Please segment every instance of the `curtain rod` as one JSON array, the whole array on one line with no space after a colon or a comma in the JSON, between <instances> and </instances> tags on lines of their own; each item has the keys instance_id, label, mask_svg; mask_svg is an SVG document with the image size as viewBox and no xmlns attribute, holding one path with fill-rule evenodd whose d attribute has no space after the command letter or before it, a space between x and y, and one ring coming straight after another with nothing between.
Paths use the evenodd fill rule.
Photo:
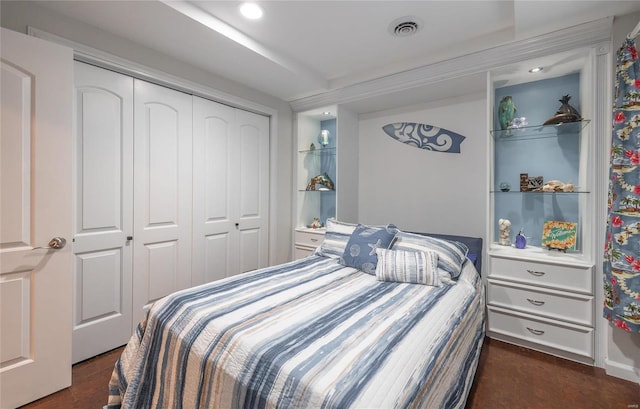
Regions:
<instances>
[{"instance_id":1,"label":"curtain rod","mask_svg":"<svg viewBox=\"0 0 640 409\"><path fill-rule=\"evenodd\" d=\"M629 34L630 38L635 38L640 32L640 22L638 22L638 23L631 33Z\"/></svg>"}]
</instances>

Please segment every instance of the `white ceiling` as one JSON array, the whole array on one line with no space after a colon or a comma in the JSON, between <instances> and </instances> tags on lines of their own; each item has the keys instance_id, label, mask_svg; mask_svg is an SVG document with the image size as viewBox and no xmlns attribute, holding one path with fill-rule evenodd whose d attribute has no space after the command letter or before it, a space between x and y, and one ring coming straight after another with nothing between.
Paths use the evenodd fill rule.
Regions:
<instances>
[{"instance_id":1,"label":"white ceiling","mask_svg":"<svg viewBox=\"0 0 640 409\"><path fill-rule=\"evenodd\" d=\"M617 16L640 11L640 1L525 1L517 0L433 1L294 1L256 0L264 10L263 18L257 21L245 20L238 11L239 1L209 1L205 0L173 1L43 1L41 5L211 72L288 101L324 93L498 45L609 16ZM413 36L395 37L388 32L392 21L410 15L423 24Z\"/></svg>"}]
</instances>

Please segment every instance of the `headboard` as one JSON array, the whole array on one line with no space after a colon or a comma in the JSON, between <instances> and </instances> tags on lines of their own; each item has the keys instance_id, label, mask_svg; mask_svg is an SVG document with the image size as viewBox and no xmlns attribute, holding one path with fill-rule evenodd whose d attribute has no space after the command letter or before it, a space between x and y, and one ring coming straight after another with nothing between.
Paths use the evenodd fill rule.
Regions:
<instances>
[{"instance_id":1,"label":"headboard","mask_svg":"<svg viewBox=\"0 0 640 409\"><path fill-rule=\"evenodd\" d=\"M417 232L413 232L414 234L418 234L447 240L451 240L460 242L466 245L469 249L469 255L475 255L475 259L474 264L477 270L481 275L482 271L482 264L483 242L483 238L474 237L451 235Z\"/></svg>"}]
</instances>

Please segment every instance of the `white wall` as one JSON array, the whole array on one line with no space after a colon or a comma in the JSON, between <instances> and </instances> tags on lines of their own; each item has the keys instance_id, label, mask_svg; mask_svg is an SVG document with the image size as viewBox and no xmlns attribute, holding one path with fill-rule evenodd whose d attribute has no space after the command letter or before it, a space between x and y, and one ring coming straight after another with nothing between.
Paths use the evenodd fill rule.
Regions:
<instances>
[{"instance_id":1,"label":"white wall","mask_svg":"<svg viewBox=\"0 0 640 409\"><path fill-rule=\"evenodd\" d=\"M606 320L602 319L605 323L601 326L606 330L605 341L605 368L609 374L621 377L635 382L640 383L640 334L636 333L627 333L620 329L616 328ZM620 48L625 38L634 28L640 20L640 13L636 13L620 18L614 19L613 36L613 71L612 75L615 75L615 65L616 51ZM598 276L596 284L602 286L602 265L596 265ZM598 306L596 312L598 316L602 316L602 308ZM640 45L640 36L636 38L636 45ZM610 140L611 135L607 136Z\"/></svg>"},{"instance_id":2,"label":"white wall","mask_svg":"<svg viewBox=\"0 0 640 409\"><path fill-rule=\"evenodd\" d=\"M55 12L30 1L0 1L0 26L26 34L27 26L31 26L70 40L83 44L142 65L174 75L270 108L277 111L278 127L276 135L271 135L272 159L270 185L272 193L270 227L272 234L270 257L272 263L281 263L290 260L292 227L291 222L291 190L292 164L292 114L290 106L285 102L258 91L204 71L120 37Z\"/></svg>"},{"instance_id":3,"label":"white wall","mask_svg":"<svg viewBox=\"0 0 640 409\"><path fill-rule=\"evenodd\" d=\"M487 149L488 143L486 109L486 94L437 101L423 105L407 107L403 109L360 115L359 127L359 222L371 224L393 223L403 230L466 235L484 237L486 228L487 166ZM382 129L384 125L396 122L417 122L441 127L465 136L460 154L423 150L399 142L387 135Z\"/></svg>"}]
</instances>

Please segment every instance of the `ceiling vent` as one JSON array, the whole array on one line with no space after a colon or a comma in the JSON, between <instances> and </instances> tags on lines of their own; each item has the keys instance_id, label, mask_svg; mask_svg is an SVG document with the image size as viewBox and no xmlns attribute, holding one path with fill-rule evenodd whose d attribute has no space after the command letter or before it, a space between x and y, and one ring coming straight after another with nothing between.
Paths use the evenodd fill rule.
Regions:
<instances>
[{"instance_id":1,"label":"ceiling vent","mask_svg":"<svg viewBox=\"0 0 640 409\"><path fill-rule=\"evenodd\" d=\"M395 20L389 25L388 29L391 35L398 37L405 37L413 35L419 31L423 23L417 17L411 16L405 16L407 17L402 17Z\"/></svg>"}]
</instances>

